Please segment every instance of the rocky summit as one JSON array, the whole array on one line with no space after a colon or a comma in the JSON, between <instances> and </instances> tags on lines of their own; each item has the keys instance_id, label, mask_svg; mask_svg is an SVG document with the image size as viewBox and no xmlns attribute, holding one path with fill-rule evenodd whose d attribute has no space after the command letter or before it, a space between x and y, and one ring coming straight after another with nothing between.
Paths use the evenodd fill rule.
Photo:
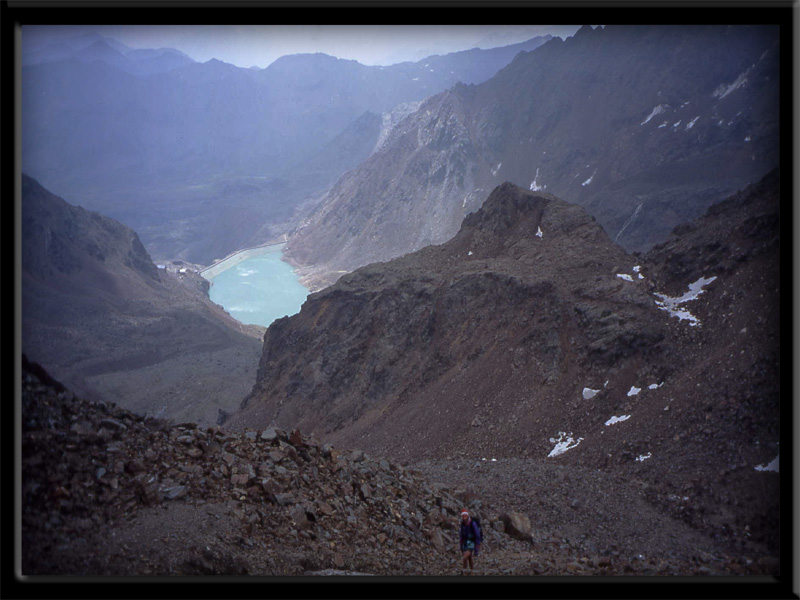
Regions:
<instances>
[{"instance_id":1,"label":"rocky summit","mask_svg":"<svg viewBox=\"0 0 800 600\"><path fill-rule=\"evenodd\" d=\"M384 451L405 459L473 453L513 453L523 456L547 454L550 437L565 427L562 403L566 397L579 404L583 388L629 387L643 377L664 377L645 357L658 354L666 323L650 296L647 280L624 281L619 275L635 273L636 260L610 241L598 223L582 209L546 194L527 191L508 183L497 187L480 210L466 218L460 232L450 241L395 260L362 268L321 292L310 296L299 315L276 322L267 332L257 381L250 398L228 424L232 426L294 422L299 426L366 449ZM428 424L437 422L435 435ZM382 435L389 430L403 435Z\"/></svg>"}]
</instances>

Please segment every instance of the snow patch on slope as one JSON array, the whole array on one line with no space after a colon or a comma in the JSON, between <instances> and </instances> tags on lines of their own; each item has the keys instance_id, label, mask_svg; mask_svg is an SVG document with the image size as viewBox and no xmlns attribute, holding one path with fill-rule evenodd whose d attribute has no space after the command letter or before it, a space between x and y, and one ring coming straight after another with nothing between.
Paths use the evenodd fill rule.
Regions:
<instances>
[{"instance_id":1,"label":"snow patch on slope","mask_svg":"<svg viewBox=\"0 0 800 600\"><path fill-rule=\"evenodd\" d=\"M694 300L706 290L702 289L708 284L716 280L716 276L709 278L702 277L696 281L689 285L689 291L682 296L677 298L670 297L664 294L658 293L654 294L661 299L654 301L659 309L667 311L670 315L682 320L688 320L691 326L701 326L700 321L690 312L681 306L684 304Z\"/></svg>"}]
</instances>

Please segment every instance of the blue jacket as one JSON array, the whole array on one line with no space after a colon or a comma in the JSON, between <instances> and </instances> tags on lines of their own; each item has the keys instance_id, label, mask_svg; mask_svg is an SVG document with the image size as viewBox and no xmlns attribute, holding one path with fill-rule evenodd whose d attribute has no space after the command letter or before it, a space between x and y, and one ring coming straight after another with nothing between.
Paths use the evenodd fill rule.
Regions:
<instances>
[{"instance_id":1,"label":"blue jacket","mask_svg":"<svg viewBox=\"0 0 800 600\"><path fill-rule=\"evenodd\" d=\"M463 551L465 548L466 542L469 540L473 541L476 546L479 546L482 542L482 538L480 529L471 517L466 524L462 522L460 529L460 546Z\"/></svg>"}]
</instances>

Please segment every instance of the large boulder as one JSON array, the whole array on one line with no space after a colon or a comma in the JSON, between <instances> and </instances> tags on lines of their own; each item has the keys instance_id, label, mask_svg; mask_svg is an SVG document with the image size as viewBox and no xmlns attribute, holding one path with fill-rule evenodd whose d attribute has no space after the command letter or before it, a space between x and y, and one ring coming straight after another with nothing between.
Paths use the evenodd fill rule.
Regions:
<instances>
[{"instance_id":1,"label":"large boulder","mask_svg":"<svg viewBox=\"0 0 800 600\"><path fill-rule=\"evenodd\" d=\"M519 540L527 541L531 541L531 523L528 516L517 512L509 512L501 515L500 520L505 524L505 533Z\"/></svg>"}]
</instances>

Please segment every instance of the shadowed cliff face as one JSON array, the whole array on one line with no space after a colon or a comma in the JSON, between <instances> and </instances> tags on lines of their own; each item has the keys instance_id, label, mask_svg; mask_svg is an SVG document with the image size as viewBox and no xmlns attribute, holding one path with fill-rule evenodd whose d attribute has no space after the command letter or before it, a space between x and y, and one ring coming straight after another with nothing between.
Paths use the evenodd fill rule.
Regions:
<instances>
[{"instance_id":1,"label":"shadowed cliff face","mask_svg":"<svg viewBox=\"0 0 800 600\"><path fill-rule=\"evenodd\" d=\"M584 384L597 385L598 372L609 374L624 368L636 370L644 357L658 354L663 326L645 281L626 282L617 273L632 273L637 262L612 242L585 210L548 195L526 191L506 182L495 190L480 210L467 218L458 234L444 245L429 247L396 260L361 268L322 292L311 295L297 316L280 320L267 330L257 384L231 426L260 426L275 420L368 444L368 438L403 431L403 439L411 440L432 435L431 423L436 422L436 442L403 449L414 456L446 453L479 440L478 430L469 427L476 414L497 407L504 417L491 419L496 426L508 419L515 421L504 428L504 439L525 440L534 418L554 428L562 410L556 399L579 395Z\"/></svg>"},{"instance_id":2,"label":"shadowed cliff face","mask_svg":"<svg viewBox=\"0 0 800 600\"><path fill-rule=\"evenodd\" d=\"M34 180L23 175L21 211L22 277L22 350L76 392L88 398L113 401L133 411L214 423L219 409L231 410L249 390L260 350L257 330L244 327L207 299L203 278L190 270L160 269L154 264L134 231L110 218L69 204L46 190Z\"/></svg>"},{"instance_id":3,"label":"shadowed cliff face","mask_svg":"<svg viewBox=\"0 0 800 600\"><path fill-rule=\"evenodd\" d=\"M557 39L520 56L490 80L476 86L459 85L422 103L418 111L397 124L380 151L341 178L322 199L319 208L290 237L286 255L316 290L332 282L344 272L448 240L457 232L464 217L477 209L490 190L505 180L527 189L545 191L587 209L615 242L629 251L644 251L665 239L674 226L700 216L711 205L764 176L778 161L779 42L777 28L755 27L610 26L603 29L582 28L572 39Z\"/></svg>"}]
</instances>

